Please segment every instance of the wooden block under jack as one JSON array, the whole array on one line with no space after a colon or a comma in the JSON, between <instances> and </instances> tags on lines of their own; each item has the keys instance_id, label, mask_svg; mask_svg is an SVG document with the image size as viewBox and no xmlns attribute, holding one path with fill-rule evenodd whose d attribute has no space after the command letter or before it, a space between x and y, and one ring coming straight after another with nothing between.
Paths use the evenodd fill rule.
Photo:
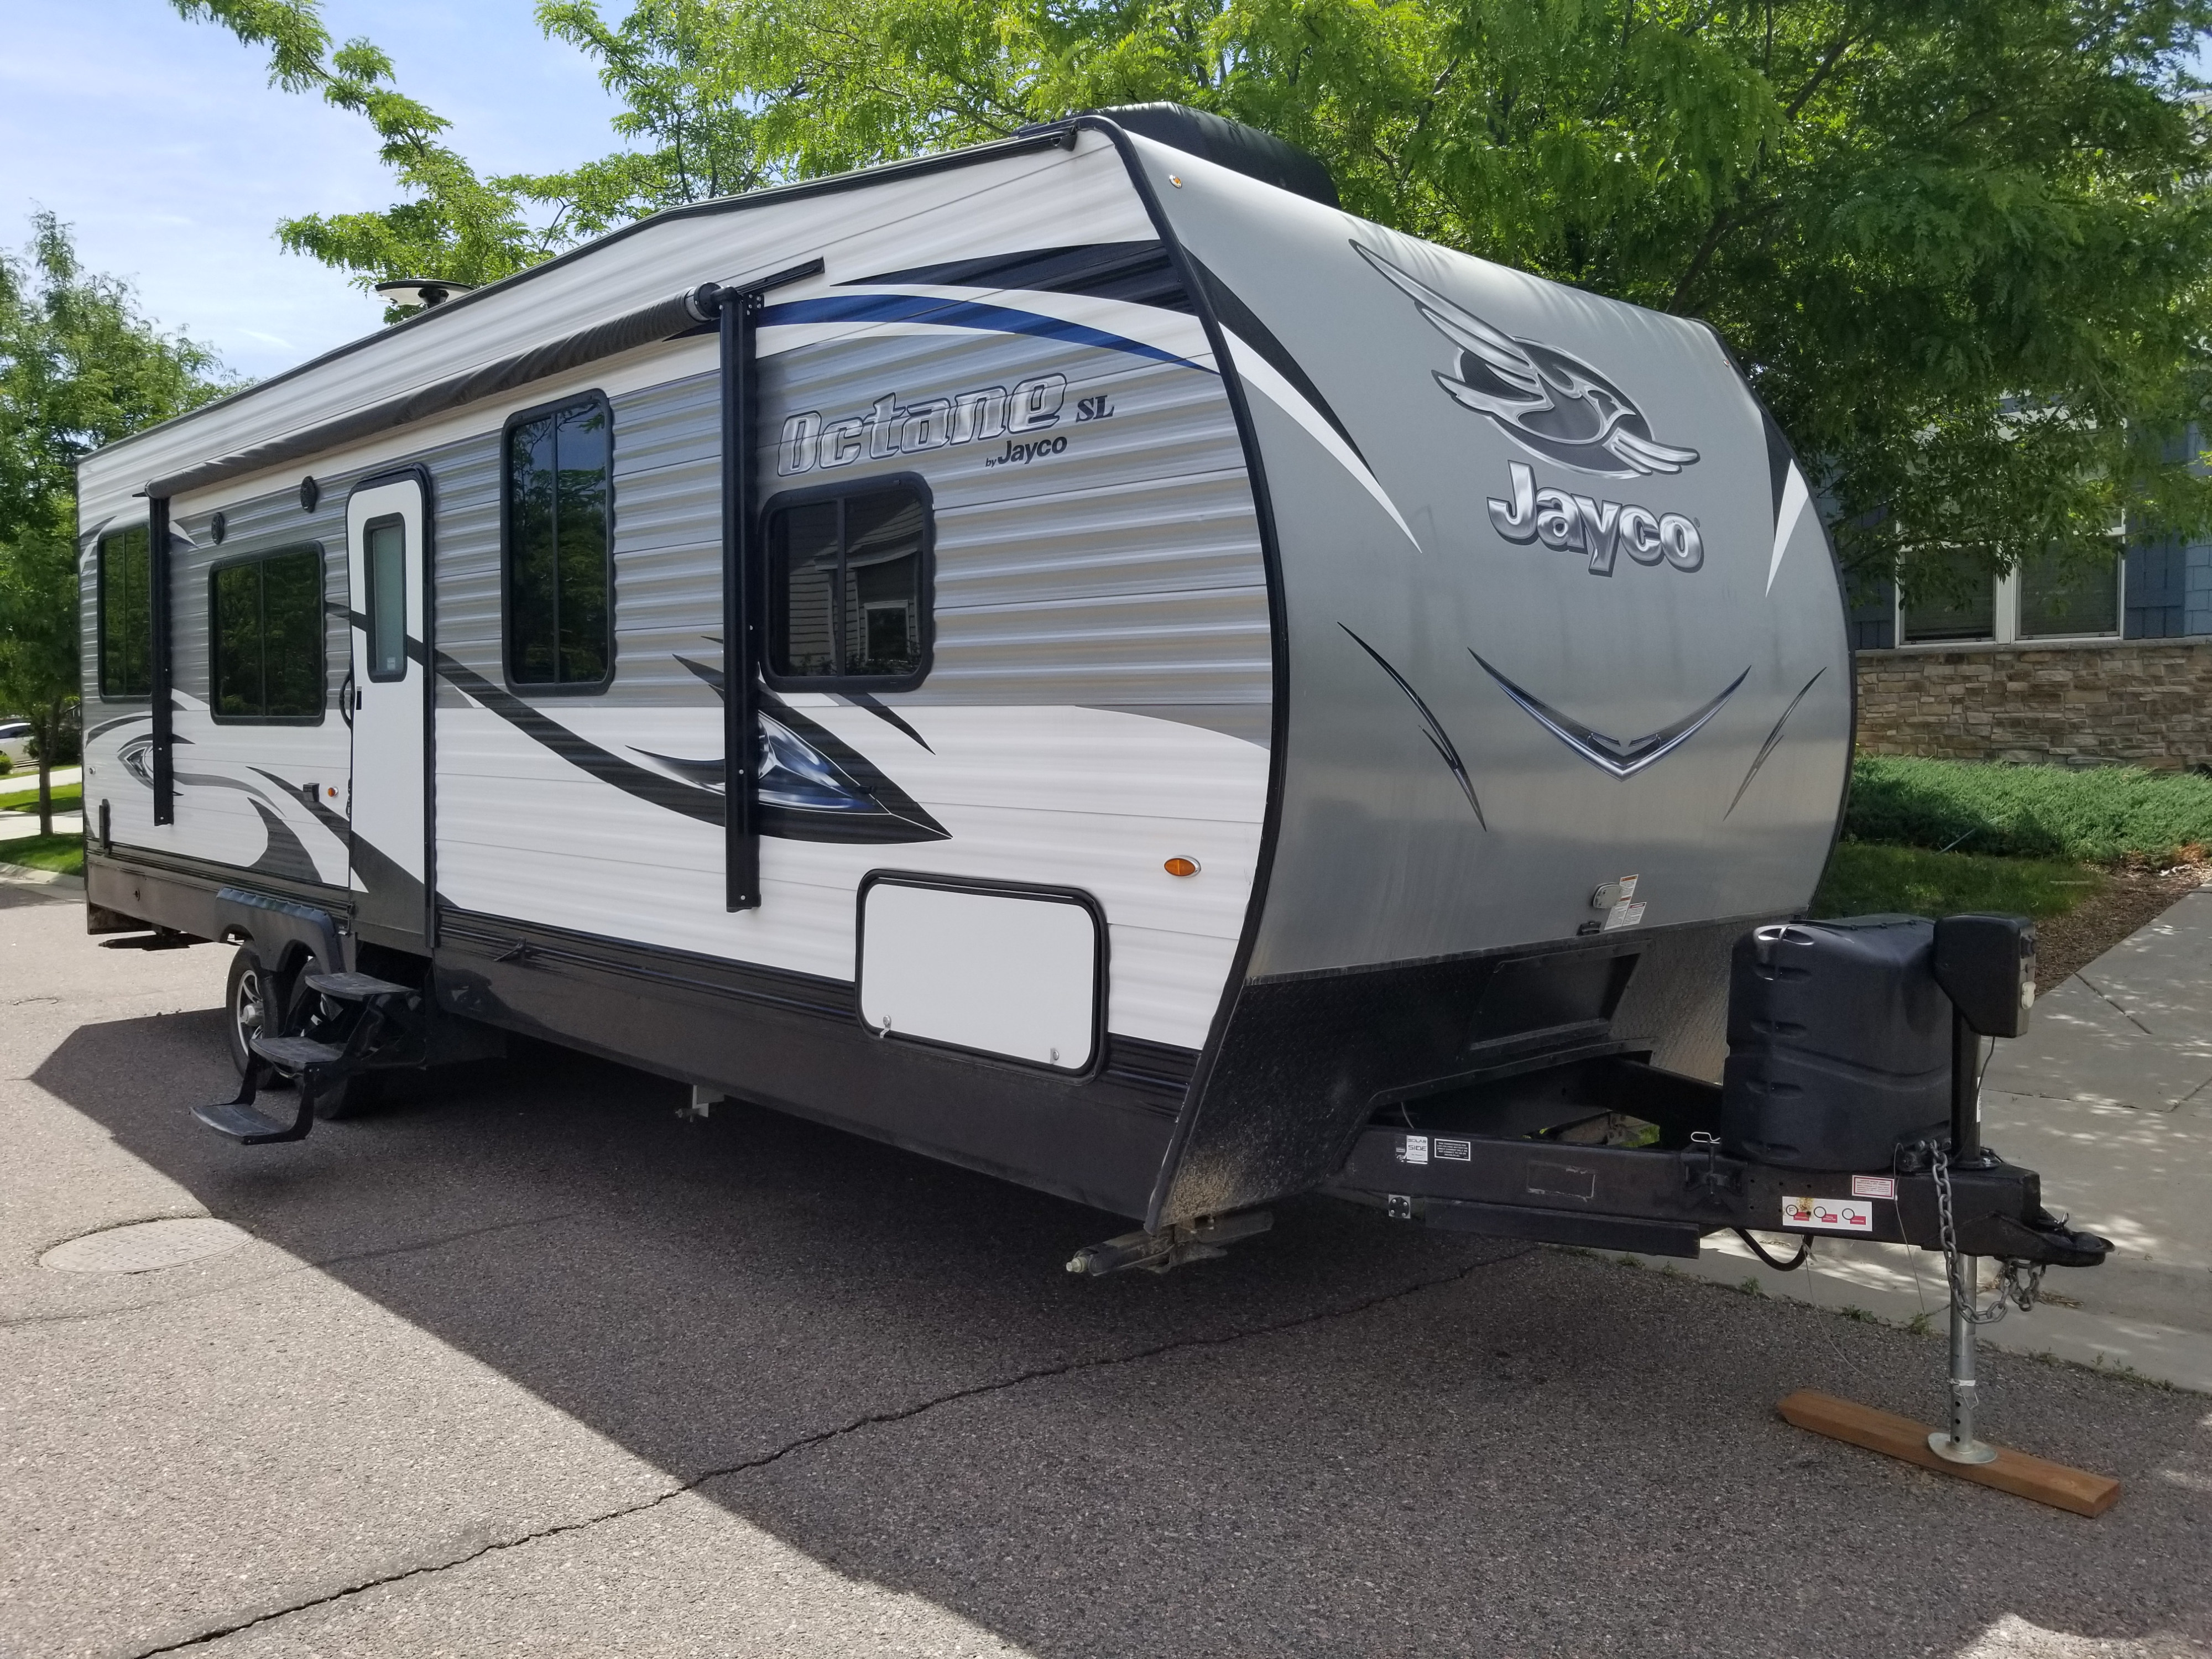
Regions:
<instances>
[{"instance_id":1,"label":"wooden block under jack","mask_svg":"<svg viewBox=\"0 0 2212 1659\"><path fill-rule=\"evenodd\" d=\"M1957 1464L1937 1455L1928 1443L1930 1429L1910 1419L1812 1390L1799 1390L1779 1401L1778 1411L1793 1425L1902 1459L1931 1471L1965 1479L2087 1516L2100 1516L2112 1506L2122 1488L2118 1480L1998 1446L1995 1462L1981 1465Z\"/></svg>"}]
</instances>

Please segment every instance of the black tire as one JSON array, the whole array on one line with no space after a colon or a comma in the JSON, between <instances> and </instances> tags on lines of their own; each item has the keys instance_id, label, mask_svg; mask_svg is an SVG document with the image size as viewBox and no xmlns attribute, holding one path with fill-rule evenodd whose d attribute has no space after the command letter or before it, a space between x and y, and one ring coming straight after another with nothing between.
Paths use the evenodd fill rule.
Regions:
<instances>
[{"instance_id":1,"label":"black tire","mask_svg":"<svg viewBox=\"0 0 2212 1659\"><path fill-rule=\"evenodd\" d=\"M236 951L228 973L226 992L226 1030L233 1065L243 1077L252 1056L247 1044L251 1036L278 1029L272 1018L282 1002L282 988L249 946L240 946Z\"/></svg>"},{"instance_id":2,"label":"black tire","mask_svg":"<svg viewBox=\"0 0 2212 1659\"><path fill-rule=\"evenodd\" d=\"M226 993L226 1032L234 1066L242 1077L251 1058L248 1038L258 1033L289 1034L299 1023L289 1006L295 981L291 975L281 975L267 969L250 946L239 947L228 973ZM317 1095L314 1111L318 1120L334 1121L351 1115L372 1103L375 1093L373 1078L357 1077L334 1080ZM297 1086L296 1074L272 1068L266 1087L288 1088Z\"/></svg>"}]
</instances>

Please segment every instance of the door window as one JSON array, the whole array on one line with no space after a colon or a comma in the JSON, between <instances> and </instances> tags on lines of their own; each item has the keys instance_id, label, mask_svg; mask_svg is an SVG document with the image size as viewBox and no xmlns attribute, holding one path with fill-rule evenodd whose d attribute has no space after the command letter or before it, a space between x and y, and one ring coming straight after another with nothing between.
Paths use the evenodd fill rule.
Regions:
<instances>
[{"instance_id":1,"label":"door window","mask_svg":"<svg viewBox=\"0 0 2212 1659\"><path fill-rule=\"evenodd\" d=\"M366 620L369 656L368 678L380 682L401 680L406 677L406 542L404 520L395 517L373 521L365 530L367 605Z\"/></svg>"}]
</instances>

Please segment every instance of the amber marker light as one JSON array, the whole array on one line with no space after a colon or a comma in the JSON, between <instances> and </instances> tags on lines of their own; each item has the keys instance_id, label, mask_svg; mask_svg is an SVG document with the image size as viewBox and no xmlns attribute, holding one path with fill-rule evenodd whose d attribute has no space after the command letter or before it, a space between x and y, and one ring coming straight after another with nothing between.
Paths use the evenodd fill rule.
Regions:
<instances>
[{"instance_id":1,"label":"amber marker light","mask_svg":"<svg viewBox=\"0 0 2212 1659\"><path fill-rule=\"evenodd\" d=\"M1174 877L1183 878L1192 877L1199 873L1200 867L1197 861L1188 858L1178 856L1166 860L1163 866L1166 872Z\"/></svg>"}]
</instances>

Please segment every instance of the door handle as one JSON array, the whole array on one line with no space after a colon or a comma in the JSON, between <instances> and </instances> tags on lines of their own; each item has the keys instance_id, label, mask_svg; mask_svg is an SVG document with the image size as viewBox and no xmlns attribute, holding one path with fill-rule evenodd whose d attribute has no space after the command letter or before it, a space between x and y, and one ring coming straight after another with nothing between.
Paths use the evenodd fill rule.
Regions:
<instances>
[{"instance_id":1,"label":"door handle","mask_svg":"<svg viewBox=\"0 0 2212 1659\"><path fill-rule=\"evenodd\" d=\"M340 689L338 708L344 723L350 728L354 723L353 715L355 706L356 683L353 671L349 667Z\"/></svg>"}]
</instances>

